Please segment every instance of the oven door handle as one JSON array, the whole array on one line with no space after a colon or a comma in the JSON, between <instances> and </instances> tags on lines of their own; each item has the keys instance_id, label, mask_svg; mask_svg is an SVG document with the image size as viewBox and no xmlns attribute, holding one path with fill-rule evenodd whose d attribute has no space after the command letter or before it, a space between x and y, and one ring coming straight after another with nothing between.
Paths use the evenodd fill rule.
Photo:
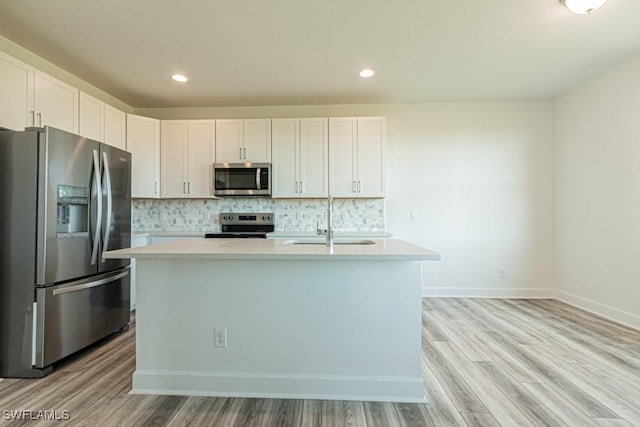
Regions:
<instances>
[{"instance_id":1,"label":"oven door handle","mask_svg":"<svg viewBox=\"0 0 640 427\"><path fill-rule=\"evenodd\" d=\"M259 190L261 189L260 177L261 173L261 169L262 168L258 167L256 169L256 189Z\"/></svg>"}]
</instances>

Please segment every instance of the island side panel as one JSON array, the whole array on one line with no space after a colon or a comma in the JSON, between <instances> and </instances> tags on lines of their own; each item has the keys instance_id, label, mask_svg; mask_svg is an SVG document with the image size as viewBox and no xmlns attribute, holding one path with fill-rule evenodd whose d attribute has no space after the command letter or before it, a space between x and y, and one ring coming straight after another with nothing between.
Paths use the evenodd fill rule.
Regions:
<instances>
[{"instance_id":1,"label":"island side panel","mask_svg":"<svg viewBox=\"0 0 640 427\"><path fill-rule=\"evenodd\" d=\"M421 336L420 263L416 261L375 262L369 261L338 261L138 259L138 276L136 325L137 333L137 365L133 385L133 393L229 396L308 398L424 402L424 387L420 373ZM214 347L215 328L227 328L228 348Z\"/></svg>"}]
</instances>

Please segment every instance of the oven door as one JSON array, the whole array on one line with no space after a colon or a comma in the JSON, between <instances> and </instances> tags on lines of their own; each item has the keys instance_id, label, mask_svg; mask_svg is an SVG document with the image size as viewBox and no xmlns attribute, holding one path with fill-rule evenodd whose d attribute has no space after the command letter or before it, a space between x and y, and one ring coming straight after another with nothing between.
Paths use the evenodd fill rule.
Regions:
<instances>
[{"instance_id":1,"label":"oven door","mask_svg":"<svg viewBox=\"0 0 640 427\"><path fill-rule=\"evenodd\" d=\"M221 196L262 196L271 194L271 165L268 163L216 163L214 166L214 195Z\"/></svg>"}]
</instances>

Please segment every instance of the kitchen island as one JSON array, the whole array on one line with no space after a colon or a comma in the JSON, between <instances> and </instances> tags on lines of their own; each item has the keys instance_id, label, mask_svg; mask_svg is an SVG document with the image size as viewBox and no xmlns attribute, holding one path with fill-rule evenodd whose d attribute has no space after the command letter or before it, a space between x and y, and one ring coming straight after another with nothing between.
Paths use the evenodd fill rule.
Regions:
<instances>
[{"instance_id":1,"label":"kitchen island","mask_svg":"<svg viewBox=\"0 0 640 427\"><path fill-rule=\"evenodd\" d=\"M133 258L137 259L136 370L133 376L133 393L183 395L300 398L410 402L425 402L424 387L421 375L421 261L441 259L438 253L395 239L356 241L331 247L299 240L233 239L192 239L108 252L106 258Z\"/></svg>"}]
</instances>

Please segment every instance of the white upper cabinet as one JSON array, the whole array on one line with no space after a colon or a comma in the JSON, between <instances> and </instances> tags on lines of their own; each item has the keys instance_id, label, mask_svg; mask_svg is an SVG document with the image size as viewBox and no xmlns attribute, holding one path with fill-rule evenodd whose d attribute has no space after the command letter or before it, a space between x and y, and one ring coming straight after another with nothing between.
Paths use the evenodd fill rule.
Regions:
<instances>
[{"instance_id":1,"label":"white upper cabinet","mask_svg":"<svg viewBox=\"0 0 640 427\"><path fill-rule=\"evenodd\" d=\"M119 110L85 93L80 91L79 96L79 135L106 143L114 147L126 150L126 114Z\"/></svg>"},{"instance_id":2,"label":"white upper cabinet","mask_svg":"<svg viewBox=\"0 0 640 427\"><path fill-rule=\"evenodd\" d=\"M383 117L359 117L358 122L358 196L364 198L376 198L385 196L385 160L386 132L386 119Z\"/></svg>"},{"instance_id":3,"label":"white upper cabinet","mask_svg":"<svg viewBox=\"0 0 640 427\"><path fill-rule=\"evenodd\" d=\"M132 188L131 190L133 198L158 198L160 194L159 184L160 178L160 121L152 118L145 117L129 114L127 114L126 122L127 124L127 150L132 154Z\"/></svg>"},{"instance_id":4,"label":"white upper cabinet","mask_svg":"<svg viewBox=\"0 0 640 427\"><path fill-rule=\"evenodd\" d=\"M74 133L78 133L79 101L79 90L38 70L35 70L35 80L34 84L35 90L34 104L35 120L35 125L39 127L46 126L50 126L70 132Z\"/></svg>"},{"instance_id":5,"label":"white upper cabinet","mask_svg":"<svg viewBox=\"0 0 640 427\"><path fill-rule=\"evenodd\" d=\"M216 162L220 163L229 162L229 163L242 162L243 154L243 120L216 120Z\"/></svg>"},{"instance_id":6,"label":"white upper cabinet","mask_svg":"<svg viewBox=\"0 0 640 427\"><path fill-rule=\"evenodd\" d=\"M331 188L331 194L335 197L350 198L354 197L367 198L377 198L385 196L385 159L384 155L386 138L386 121L384 117L346 117L329 119L330 184Z\"/></svg>"},{"instance_id":7,"label":"white upper cabinet","mask_svg":"<svg viewBox=\"0 0 640 427\"><path fill-rule=\"evenodd\" d=\"M98 141L103 142L104 140L104 103L101 101L83 92L79 92L79 135Z\"/></svg>"},{"instance_id":8,"label":"white upper cabinet","mask_svg":"<svg viewBox=\"0 0 640 427\"><path fill-rule=\"evenodd\" d=\"M104 142L110 145L121 149L126 150L126 114L123 112L107 104L104 104Z\"/></svg>"},{"instance_id":9,"label":"white upper cabinet","mask_svg":"<svg viewBox=\"0 0 640 427\"><path fill-rule=\"evenodd\" d=\"M0 127L16 130L24 130L24 128L32 125L30 114L33 110L34 90L34 68L10 56L0 52Z\"/></svg>"},{"instance_id":10,"label":"white upper cabinet","mask_svg":"<svg viewBox=\"0 0 640 427\"><path fill-rule=\"evenodd\" d=\"M271 119L252 119L250 120L243 120L244 154L244 161L249 162L271 162Z\"/></svg>"},{"instance_id":11,"label":"white upper cabinet","mask_svg":"<svg viewBox=\"0 0 640 427\"><path fill-rule=\"evenodd\" d=\"M271 162L271 119L248 119L246 120L216 120L216 162L221 163L258 162Z\"/></svg>"},{"instance_id":12,"label":"white upper cabinet","mask_svg":"<svg viewBox=\"0 0 640 427\"><path fill-rule=\"evenodd\" d=\"M161 197L166 198L200 198L213 197L212 190L212 166L215 156L215 120L168 120L162 121L161 134L161 156L162 186Z\"/></svg>"},{"instance_id":13,"label":"white upper cabinet","mask_svg":"<svg viewBox=\"0 0 640 427\"><path fill-rule=\"evenodd\" d=\"M190 197L213 197L213 164L215 161L216 139L216 133L215 120L189 120L189 149L188 153L189 169L189 184L188 189Z\"/></svg>"},{"instance_id":14,"label":"white upper cabinet","mask_svg":"<svg viewBox=\"0 0 640 427\"><path fill-rule=\"evenodd\" d=\"M308 119L272 119L273 192L272 197L277 198L309 198L328 197L328 118L310 118Z\"/></svg>"},{"instance_id":15,"label":"white upper cabinet","mask_svg":"<svg viewBox=\"0 0 640 427\"><path fill-rule=\"evenodd\" d=\"M185 120L166 120L161 122L161 145L160 149L161 157L161 197L166 198L175 198L188 197L187 183L188 179L188 164L187 160L188 140L188 122Z\"/></svg>"}]
</instances>

